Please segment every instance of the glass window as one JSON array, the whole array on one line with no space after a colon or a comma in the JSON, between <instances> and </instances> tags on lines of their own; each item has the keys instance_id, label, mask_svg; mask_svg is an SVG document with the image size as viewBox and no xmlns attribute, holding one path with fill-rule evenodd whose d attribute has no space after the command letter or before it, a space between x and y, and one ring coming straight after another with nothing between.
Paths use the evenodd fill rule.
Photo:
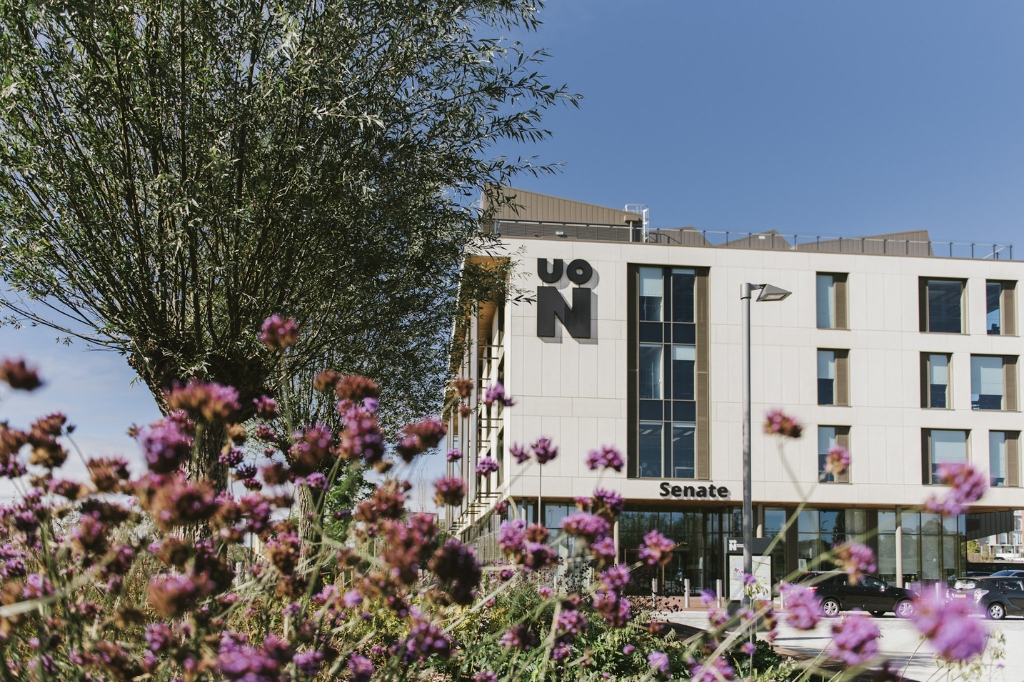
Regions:
<instances>
[{"instance_id":1,"label":"glass window","mask_svg":"<svg viewBox=\"0 0 1024 682\"><path fill-rule=\"evenodd\" d=\"M817 355L817 362L818 368L817 372L818 382L818 405L831 405L835 404L835 351L829 350L818 350Z\"/></svg>"},{"instance_id":2,"label":"glass window","mask_svg":"<svg viewBox=\"0 0 1024 682\"><path fill-rule=\"evenodd\" d=\"M817 327L824 329L834 329L836 326L835 295L835 283L833 275L827 274L817 274Z\"/></svg>"},{"instance_id":3,"label":"glass window","mask_svg":"<svg viewBox=\"0 0 1024 682\"><path fill-rule=\"evenodd\" d=\"M696 355L694 346L688 346L674 345L672 349L672 386L673 398L679 400L695 400L695 361Z\"/></svg>"},{"instance_id":4,"label":"glass window","mask_svg":"<svg viewBox=\"0 0 1024 682\"><path fill-rule=\"evenodd\" d=\"M988 335L1001 335L1002 321L1001 303L1003 287L1001 283L990 281L986 283L986 327Z\"/></svg>"},{"instance_id":5,"label":"glass window","mask_svg":"<svg viewBox=\"0 0 1024 682\"><path fill-rule=\"evenodd\" d=\"M674 423L672 441L672 478L695 478L695 424Z\"/></svg>"},{"instance_id":6,"label":"glass window","mask_svg":"<svg viewBox=\"0 0 1024 682\"><path fill-rule=\"evenodd\" d=\"M829 450L837 444L837 429L833 426L818 426L818 471L819 481L824 482L834 482L835 478L832 474L825 471L826 460Z\"/></svg>"},{"instance_id":7,"label":"glass window","mask_svg":"<svg viewBox=\"0 0 1024 682\"><path fill-rule=\"evenodd\" d=\"M640 320L647 321L662 321L662 307L664 292L661 268L639 268L640 288L640 303L639 308Z\"/></svg>"},{"instance_id":8,"label":"glass window","mask_svg":"<svg viewBox=\"0 0 1024 682\"><path fill-rule=\"evenodd\" d=\"M972 410L998 410L1003 409L1004 380L1003 361L1002 356L971 356L971 378Z\"/></svg>"},{"instance_id":9,"label":"glass window","mask_svg":"<svg viewBox=\"0 0 1024 682\"><path fill-rule=\"evenodd\" d=\"M878 549L877 560L879 575L883 580L895 582L896 566L895 556L896 548L895 535L891 534L878 535Z\"/></svg>"},{"instance_id":10,"label":"glass window","mask_svg":"<svg viewBox=\"0 0 1024 682\"><path fill-rule=\"evenodd\" d=\"M929 407L936 408L946 408L950 407L948 399L949 377L949 357L944 354L930 354L928 358Z\"/></svg>"},{"instance_id":11,"label":"glass window","mask_svg":"<svg viewBox=\"0 0 1024 682\"><path fill-rule=\"evenodd\" d=\"M927 331L932 332L962 333L962 312L961 305L963 290L963 282L954 280L927 280Z\"/></svg>"},{"instance_id":12,"label":"glass window","mask_svg":"<svg viewBox=\"0 0 1024 682\"><path fill-rule=\"evenodd\" d=\"M771 538L781 533L786 523L786 509L765 509L764 514L764 536Z\"/></svg>"},{"instance_id":13,"label":"glass window","mask_svg":"<svg viewBox=\"0 0 1024 682\"><path fill-rule=\"evenodd\" d=\"M641 344L639 350L639 398L644 399L662 399L662 379L663 375L662 364L662 345L655 345Z\"/></svg>"},{"instance_id":14,"label":"glass window","mask_svg":"<svg viewBox=\"0 0 1024 682\"><path fill-rule=\"evenodd\" d=\"M1006 432L992 431L989 434L990 483L991 486L1007 486L1007 445Z\"/></svg>"},{"instance_id":15,"label":"glass window","mask_svg":"<svg viewBox=\"0 0 1024 682\"><path fill-rule=\"evenodd\" d=\"M639 432L639 477L660 478L662 474L662 457L663 429L662 424L657 423L641 422Z\"/></svg>"},{"instance_id":16,"label":"glass window","mask_svg":"<svg viewBox=\"0 0 1024 682\"><path fill-rule=\"evenodd\" d=\"M802 533L809 532L817 533L819 528L818 523L818 510L804 510L800 511L797 522L798 531Z\"/></svg>"},{"instance_id":17,"label":"glass window","mask_svg":"<svg viewBox=\"0 0 1024 682\"><path fill-rule=\"evenodd\" d=\"M962 463L967 461L967 431L959 430L930 430L930 482L938 482L938 466L945 463Z\"/></svg>"},{"instance_id":18,"label":"glass window","mask_svg":"<svg viewBox=\"0 0 1024 682\"><path fill-rule=\"evenodd\" d=\"M695 281L696 277L694 270L674 269L672 273L672 321L690 323L694 322Z\"/></svg>"}]
</instances>

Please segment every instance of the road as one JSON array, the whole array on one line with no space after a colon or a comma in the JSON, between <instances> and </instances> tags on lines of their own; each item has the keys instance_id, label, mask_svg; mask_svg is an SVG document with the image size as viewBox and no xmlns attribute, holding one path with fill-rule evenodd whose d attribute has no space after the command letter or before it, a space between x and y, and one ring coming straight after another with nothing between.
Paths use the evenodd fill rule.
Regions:
<instances>
[{"instance_id":1,"label":"road","mask_svg":"<svg viewBox=\"0 0 1024 682\"><path fill-rule=\"evenodd\" d=\"M906 679L921 682L952 682L956 680L974 679L955 671L947 675L948 671L937 666L934 649L923 643L912 622L895 618L892 614L875 619L881 633L880 643L883 654L889 658ZM983 621L993 635L1001 634L1005 639L1005 646L997 642L998 637L992 637L982 660L983 670L977 679L986 682L1024 682L1024 618L1010 618L1000 621ZM831 620L824 619L814 631L802 631L780 624L778 637L775 642L778 647L811 657L815 656L828 646L831 638ZM707 621L704 611L692 610L660 614L657 618L701 628L706 627Z\"/></svg>"}]
</instances>

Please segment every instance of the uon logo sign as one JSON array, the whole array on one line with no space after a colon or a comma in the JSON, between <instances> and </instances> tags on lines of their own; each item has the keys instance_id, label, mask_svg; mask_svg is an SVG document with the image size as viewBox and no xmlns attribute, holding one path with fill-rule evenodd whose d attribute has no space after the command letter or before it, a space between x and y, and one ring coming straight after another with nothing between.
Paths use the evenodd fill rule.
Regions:
<instances>
[{"instance_id":1,"label":"uon logo sign","mask_svg":"<svg viewBox=\"0 0 1024 682\"><path fill-rule=\"evenodd\" d=\"M581 259L573 260L564 268L562 259L556 259L551 263L546 259L540 258L538 262L538 275L543 282L556 285L563 277L563 270L570 281L579 286L572 289L572 303L571 308L555 286L539 286L537 290L537 337L555 337L555 318L559 320L572 337L578 339L591 339L591 288L581 286L590 281L593 275L593 269L589 263Z\"/></svg>"}]
</instances>

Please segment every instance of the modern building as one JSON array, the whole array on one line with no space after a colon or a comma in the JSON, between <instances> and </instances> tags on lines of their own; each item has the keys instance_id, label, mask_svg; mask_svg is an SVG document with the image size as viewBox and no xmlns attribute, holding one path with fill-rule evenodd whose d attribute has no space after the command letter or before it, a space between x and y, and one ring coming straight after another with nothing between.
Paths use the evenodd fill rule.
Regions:
<instances>
[{"instance_id":1,"label":"modern building","mask_svg":"<svg viewBox=\"0 0 1024 682\"><path fill-rule=\"evenodd\" d=\"M515 207L503 206L482 229L497 238L496 244L468 260L508 276L508 300L482 301L457 326L453 372L472 380L477 392L500 380L518 402L513 408L485 407L474 396L460 413L456 395L446 405L450 445L466 454L451 470L471 482L465 505L446 511L455 531L488 553L501 520L512 515L536 521L539 501L544 524L556 533L562 518L575 510L573 499L601 487L617 490L628 504L614 532L622 561L632 561L644 532L655 527L681 544L670 567L655 574L662 594L679 594L686 578L694 592L726 576L730 538L741 537L741 284L766 282L793 292L785 301L752 304L753 497L757 538L778 539L771 551L773 579L814 564L825 549L862 534L877 552L880 576L897 584L936 581L966 569L966 540L1015 531L1012 509L1021 507L1019 355L1017 284L1024 279L1024 263L1013 260L1010 245L933 243L925 230L851 238L648 228L645 207L619 210L505 188ZM970 514L945 519L919 510L929 495L944 493L935 476L939 463L967 461L990 473L992 488ZM550 437L561 453L541 471L534 461L518 465L508 452L512 444L530 444L542 436ZM761 431L765 411L779 407L801 420L804 437L784 442ZM598 475L584 465L589 450L614 444L628 457L626 470ZM825 472L825 454L836 444L850 449L853 465L839 480ZM484 456L498 461L499 471L483 477L472 473ZM510 505L505 516L493 512L502 499Z\"/></svg>"}]
</instances>

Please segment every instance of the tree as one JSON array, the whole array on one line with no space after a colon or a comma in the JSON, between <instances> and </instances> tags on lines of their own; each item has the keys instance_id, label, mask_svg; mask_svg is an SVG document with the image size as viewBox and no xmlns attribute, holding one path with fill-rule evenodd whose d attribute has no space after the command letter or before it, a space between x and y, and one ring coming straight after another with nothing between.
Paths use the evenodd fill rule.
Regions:
<instances>
[{"instance_id":1,"label":"tree","mask_svg":"<svg viewBox=\"0 0 1024 682\"><path fill-rule=\"evenodd\" d=\"M443 334L451 328L462 248L474 237L480 217L471 200L489 182L500 186L517 173L550 171L528 159L487 158L487 149L502 140L537 141L549 133L539 127L543 111L559 102L577 103L564 87L552 87L534 69L546 56L488 35L537 28L537 3L527 0L281 0L128 0L124 2L36 0L0 3L0 88L0 274L15 293L0 295L10 319L45 324L97 347L121 351L166 411L163 391L174 382L194 377L237 386L247 417L252 399L288 376L327 367L374 376L387 391L381 403L397 421L435 407L445 375ZM297 318L303 341L289 353L283 373L255 337L261 321L273 312ZM224 484L215 458L223 435L210 430L197 471Z\"/></svg>"}]
</instances>

